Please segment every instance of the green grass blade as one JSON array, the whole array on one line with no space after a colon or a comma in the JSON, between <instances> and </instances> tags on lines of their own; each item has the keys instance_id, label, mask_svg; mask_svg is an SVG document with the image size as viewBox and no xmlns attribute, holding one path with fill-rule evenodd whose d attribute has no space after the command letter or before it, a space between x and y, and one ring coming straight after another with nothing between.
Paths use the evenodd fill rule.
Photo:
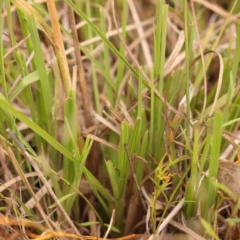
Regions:
<instances>
[{"instance_id":1,"label":"green grass blade","mask_svg":"<svg viewBox=\"0 0 240 240\"><path fill-rule=\"evenodd\" d=\"M48 80L48 75L46 69L43 55L42 50L38 47L41 46L39 35L36 27L36 23L34 18L32 15L27 17L28 22L29 26L29 30L31 35L33 45L34 53L34 57L36 66L38 69L40 79L41 99L44 109L43 108L44 120L44 124L46 124L46 128L49 133L51 133L51 108L52 104L51 91L51 85ZM41 109L39 109L39 114L41 113Z\"/></svg>"},{"instance_id":2,"label":"green grass blade","mask_svg":"<svg viewBox=\"0 0 240 240\"><path fill-rule=\"evenodd\" d=\"M142 70L141 68L139 71L138 87L138 104L137 113L138 117L141 117L142 111L142 98L143 84L142 85L143 81Z\"/></svg>"},{"instance_id":3,"label":"green grass blade","mask_svg":"<svg viewBox=\"0 0 240 240\"><path fill-rule=\"evenodd\" d=\"M187 0L184 0L184 24L185 42L185 56L186 54L185 63L186 81L185 80L186 86L186 107L186 115L189 119L190 115L190 87L189 83L190 79L189 64L190 59L189 52L189 38L188 23L189 19L188 18L188 11L187 4L188 6ZM187 123L187 135L189 135L190 129L190 127Z\"/></svg>"},{"instance_id":4,"label":"green grass blade","mask_svg":"<svg viewBox=\"0 0 240 240\"><path fill-rule=\"evenodd\" d=\"M110 74L111 70L110 61L110 57L107 43L105 41L104 44L103 55L104 63L104 67L107 77L107 79L111 79ZM105 36L107 35L106 29L106 25L104 15L104 13L101 9L100 11L100 15L101 25L102 31ZM116 88L114 87L113 89L109 86L107 84L107 95L108 99L110 102L112 106L114 106L113 97L113 91L111 91Z\"/></svg>"},{"instance_id":5,"label":"green grass blade","mask_svg":"<svg viewBox=\"0 0 240 240\"><path fill-rule=\"evenodd\" d=\"M198 186L198 182L196 182L197 176L197 167L198 157L199 151L198 153L199 145L199 131L196 127L194 135L194 139L193 154L191 158L191 164L190 181L188 185L187 186L185 196L185 215L187 220L188 220L196 215L196 206L197 208L196 195Z\"/></svg>"},{"instance_id":6,"label":"green grass blade","mask_svg":"<svg viewBox=\"0 0 240 240\"><path fill-rule=\"evenodd\" d=\"M66 195L61 198L59 198L59 202L62 203L74 195L75 195L75 192L73 192L71 193ZM51 208L49 209L54 208L58 205L55 203L51 205L47 208Z\"/></svg>"},{"instance_id":7,"label":"green grass blade","mask_svg":"<svg viewBox=\"0 0 240 240\"><path fill-rule=\"evenodd\" d=\"M77 159L65 148L55 139L40 127L38 125L28 118L26 116L15 109L8 103L1 98L0 99L0 106L6 113L10 113L11 114L22 122L24 123L37 134L47 141L47 142L55 148L60 152L66 157L70 160L76 163L77 161Z\"/></svg>"},{"instance_id":8,"label":"green grass blade","mask_svg":"<svg viewBox=\"0 0 240 240\"><path fill-rule=\"evenodd\" d=\"M111 185L113 192L114 199L118 199L120 198L119 183L119 177L117 173L117 171L113 165L112 161L106 161L106 165L110 180Z\"/></svg>"},{"instance_id":9,"label":"green grass blade","mask_svg":"<svg viewBox=\"0 0 240 240\"><path fill-rule=\"evenodd\" d=\"M20 83L19 81L19 83L13 90L9 96L9 100L12 101L20 92L24 90L25 87L37 81L39 81L40 78L39 75L38 71L35 71L31 73L24 77ZM47 69L47 74L49 77L50 71L50 69Z\"/></svg>"},{"instance_id":10,"label":"green grass blade","mask_svg":"<svg viewBox=\"0 0 240 240\"><path fill-rule=\"evenodd\" d=\"M139 117L138 117L135 122L134 129L133 128L133 133L131 134L131 138L129 142L129 150L130 154L133 154L135 151L136 145L137 147L137 143L140 143L141 131L142 119Z\"/></svg>"},{"instance_id":11,"label":"green grass blade","mask_svg":"<svg viewBox=\"0 0 240 240\"><path fill-rule=\"evenodd\" d=\"M212 143L210 157L209 169L207 183L207 192L211 193L208 197L208 198L204 207L203 205L205 219L208 221L211 221L211 216L212 218L213 211L208 211L214 206L216 199L217 193L217 189L214 183L217 179L218 167L220 151L221 143L221 131L222 119L222 115L220 112L216 112L214 120L212 126L213 124L213 130L211 139Z\"/></svg>"},{"instance_id":12,"label":"green grass blade","mask_svg":"<svg viewBox=\"0 0 240 240\"><path fill-rule=\"evenodd\" d=\"M129 165L127 157L126 149L125 148L125 144L129 144L128 143L129 127L127 122L125 121L123 121L121 127L121 135L119 153L119 158L118 165L120 181L119 184L120 198L123 198L125 194L125 189L128 175L129 169Z\"/></svg>"},{"instance_id":13,"label":"green grass blade","mask_svg":"<svg viewBox=\"0 0 240 240\"><path fill-rule=\"evenodd\" d=\"M128 16L127 1L122 1L122 32L122 36L123 40L126 40L126 28ZM116 85L116 89L119 89L121 83L123 78L124 70L124 65L123 61L119 61L117 72ZM120 46L119 50L120 54L124 56L125 48L124 44L121 42L120 41Z\"/></svg>"},{"instance_id":14,"label":"green grass blade","mask_svg":"<svg viewBox=\"0 0 240 240\"><path fill-rule=\"evenodd\" d=\"M0 79L0 83L3 87L4 92L4 96L7 98L8 94L7 96L7 85L5 75L5 71L3 55L3 39L2 41L3 31L4 21L2 20L0 23L0 68L1 72ZM1 19L4 19L2 16L3 10L3 4L2 0L0 2L0 13Z\"/></svg>"},{"instance_id":15,"label":"green grass blade","mask_svg":"<svg viewBox=\"0 0 240 240\"><path fill-rule=\"evenodd\" d=\"M164 1L162 0L158 0L157 3L157 22L154 39L154 50L155 54L154 63L154 78L158 76L160 72L160 63L161 65L160 57L161 43L161 39L163 24L162 25L163 13L163 7ZM166 50L164 49L163 49L164 51Z\"/></svg>"},{"instance_id":16,"label":"green grass blade","mask_svg":"<svg viewBox=\"0 0 240 240\"><path fill-rule=\"evenodd\" d=\"M240 24L238 21L237 28L237 34L236 45L234 53L233 61L232 72L233 80L235 81L237 75L238 67L239 69L240 53Z\"/></svg>"},{"instance_id":17,"label":"green grass blade","mask_svg":"<svg viewBox=\"0 0 240 240\"><path fill-rule=\"evenodd\" d=\"M216 240L220 240L220 239L217 235L212 227L209 223L210 222L208 222L202 218L200 220L202 225L206 231L212 238L212 239Z\"/></svg>"}]
</instances>

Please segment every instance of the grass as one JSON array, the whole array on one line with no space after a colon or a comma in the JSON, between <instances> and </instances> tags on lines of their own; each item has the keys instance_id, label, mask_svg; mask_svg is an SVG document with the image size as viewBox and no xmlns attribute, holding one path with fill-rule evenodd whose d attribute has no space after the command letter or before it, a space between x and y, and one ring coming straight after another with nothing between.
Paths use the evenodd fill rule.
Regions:
<instances>
[{"instance_id":1,"label":"grass","mask_svg":"<svg viewBox=\"0 0 240 240\"><path fill-rule=\"evenodd\" d=\"M50 0L42 1L7 0L1 3L0 50L0 128L1 196L0 233L4 239L8 237L1 225L24 239L53 239L57 238L96 239L116 238L123 239L151 239L176 237L180 234L198 239L237 239L239 235L238 226L239 197L231 190L238 176L227 176L230 182L218 182L218 171L222 171L221 161L227 159L239 165L239 93L240 24L237 17L239 3L233 0L226 3L207 3L203 1L168 1L167 5L163 0L149 1L81 1L65 0L61 2Z\"/></svg>"}]
</instances>

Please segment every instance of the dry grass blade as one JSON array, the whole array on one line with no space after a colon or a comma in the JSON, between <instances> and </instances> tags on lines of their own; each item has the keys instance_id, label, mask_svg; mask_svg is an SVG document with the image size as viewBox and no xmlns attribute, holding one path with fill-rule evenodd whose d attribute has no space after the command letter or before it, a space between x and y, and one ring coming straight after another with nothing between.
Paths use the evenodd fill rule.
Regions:
<instances>
[{"instance_id":1,"label":"dry grass blade","mask_svg":"<svg viewBox=\"0 0 240 240\"><path fill-rule=\"evenodd\" d=\"M148 204L150 206L152 202L152 198L151 197L146 191L144 187L141 187L141 190L145 199L146 199L146 201ZM157 210L163 210L164 208L164 207L161 202L157 201L156 202L156 206L155 206Z\"/></svg>"},{"instance_id":2,"label":"dry grass blade","mask_svg":"<svg viewBox=\"0 0 240 240\"><path fill-rule=\"evenodd\" d=\"M21 47L20 46L30 38L30 35L29 35L20 41L6 53L3 57L3 59L7 58L7 56L8 56L17 49Z\"/></svg>"},{"instance_id":3,"label":"dry grass blade","mask_svg":"<svg viewBox=\"0 0 240 240\"><path fill-rule=\"evenodd\" d=\"M210 1L202 0L192 0L195 2L199 3L205 7L220 15L221 16L227 18L225 17L229 17L229 12L225 11L223 8L218 5L214 3L208 2Z\"/></svg>"},{"instance_id":4,"label":"dry grass blade","mask_svg":"<svg viewBox=\"0 0 240 240\"><path fill-rule=\"evenodd\" d=\"M45 230L44 226L38 223L32 222L28 220L20 219L15 219L3 216L4 215L0 214L0 225L11 226L19 226L19 224L25 227L33 227L42 231L46 231Z\"/></svg>"},{"instance_id":5,"label":"dry grass blade","mask_svg":"<svg viewBox=\"0 0 240 240\"><path fill-rule=\"evenodd\" d=\"M20 176L18 176L12 179L7 182L3 183L0 187L0 193L4 191L5 190L10 187L17 182L22 180ZM35 172L32 172L24 174L26 178L29 178L38 176L39 175Z\"/></svg>"},{"instance_id":6,"label":"dry grass blade","mask_svg":"<svg viewBox=\"0 0 240 240\"><path fill-rule=\"evenodd\" d=\"M40 188L38 192L37 191L35 195L39 202L46 194L47 194L48 190L47 186L44 185L44 186ZM25 203L25 205L28 209L32 209L34 206L35 208L36 202L34 198L32 198L28 200L29 201ZM51 188L52 186L52 181L50 180L48 180L48 183ZM62 175L62 169L58 174L58 176ZM57 178L57 182L59 179L60 178ZM34 173L37 174L38 177L38 173ZM22 209L21 207L20 211Z\"/></svg>"},{"instance_id":7,"label":"dry grass blade","mask_svg":"<svg viewBox=\"0 0 240 240\"><path fill-rule=\"evenodd\" d=\"M177 42L173 50L166 63L165 62L164 71L164 77L165 77L173 70L173 66L175 66L174 62L175 62L183 46L185 39L184 35L184 31L181 31L178 38Z\"/></svg>"},{"instance_id":8,"label":"dry grass blade","mask_svg":"<svg viewBox=\"0 0 240 240\"><path fill-rule=\"evenodd\" d=\"M90 234L93 236L99 237L100 235L100 226L99 226L96 224L92 224L90 227ZM96 216L92 209L89 209L88 214L88 218L90 222L96 222Z\"/></svg>"},{"instance_id":9,"label":"dry grass blade","mask_svg":"<svg viewBox=\"0 0 240 240\"><path fill-rule=\"evenodd\" d=\"M111 230L112 225L113 226L115 218L115 209L113 209L112 214L108 228L105 234L103 239L106 239L109 234Z\"/></svg>"},{"instance_id":10,"label":"dry grass blade","mask_svg":"<svg viewBox=\"0 0 240 240\"><path fill-rule=\"evenodd\" d=\"M49 192L49 193L55 202L57 206L69 224L76 234L80 234L77 228L76 228L59 201L52 189L49 185L47 180L46 180L44 176L37 165L28 153L21 144L13 133L8 129L7 128L7 132L10 138L13 139L16 144L21 150L28 160L34 169L38 174L39 177L43 183L47 188ZM35 201L38 202L38 201L35 197ZM43 212L43 216L45 215ZM24 175L23 172L22 174ZM34 197L34 194L33 195ZM50 228L50 225L49 226Z\"/></svg>"},{"instance_id":11,"label":"dry grass blade","mask_svg":"<svg viewBox=\"0 0 240 240\"><path fill-rule=\"evenodd\" d=\"M181 224L175 221L172 220L168 223L171 224L173 226L186 233L190 235L188 236L190 236L197 240L206 240L206 239L199 235L195 232L188 228L189 227L184 226Z\"/></svg>"},{"instance_id":12,"label":"dry grass blade","mask_svg":"<svg viewBox=\"0 0 240 240\"><path fill-rule=\"evenodd\" d=\"M153 62L149 47L145 38L144 37L145 34L143 29L140 24L140 20L135 6L132 0L128 0L130 1L127 1L128 5L135 23L139 26L137 29L138 34L139 38L142 38L141 44L145 59L147 67L150 69L154 68L153 67Z\"/></svg>"},{"instance_id":13,"label":"dry grass blade","mask_svg":"<svg viewBox=\"0 0 240 240\"><path fill-rule=\"evenodd\" d=\"M67 92L71 87L71 80L67 61L65 53L64 48L61 31L60 28L58 17L54 0L48 0L46 1L49 13L53 31L53 47L56 53L58 61L59 68L61 73L62 79L64 86L66 94L67 96Z\"/></svg>"},{"instance_id":14,"label":"dry grass blade","mask_svg":"<svg viewBox=\"0 0 240 240\"><path fill-rule=\"evenodd\" d=\"M129 113L126 108L125 104L121 101L120 102L120 109L123 114L125 118L128 122L129 124L133 126L134 124L134 123Z\"/></svg>"},{"instance_id":15,"label":"dry grass blade","mask_svg":"<svg viewBox=\"0 0 240 240\"><path fill-rule=\"evenodd\" d=\"M151 237L147 240L151 240L155 238L153 237L160 235L161 231L167 226L172 219L180 210L183 207L184 203L184 198L179 201L179 202L174 208L171 212L163 221L160 226L157 230L157 233L155 235L151 235Z\"/></svg>"},{"instance_id":16,"label":"dry grass blade","mask_svg":"<svg viewBox=\"0 0 240 240\"><path fill-rule=\"evenodd\" d=\"M223 79L223 75L224 67L222 56L217 52L215 51L211 51L215 53L216 53L217 57L218 55L220 66L218 81L217 88L215 95L214 100L211 110L209 114L210 117L213 113L215 109L216 104L218 100L222 84Z\"/></svg>"},{"instance_id":17,"label":"dry grass blade","mask_svg":"<svg viewBox=\"0 0 240 240\"><path fill-rule=\"evenodd\" d=\"M212 115L215 109L217 101L218 101L220 92L221 90L223 76L224 66L222 57L218 52L213 50L209 50L209 51L204 52L204 56L205 55L209 54L214 53L218 56L220 67L218 79L217 89L215 94L214 101L211 108L209 115L210 116ZM201 58L201 54L200 56L197 56L192 62L190 66L190 67L194 67L193 66L196 62L197 61Z\"/></svg>"},{"instance_id":18,"label":"dry grass blade","mask_svg":"<svg viewBox=\"0 0 240 240\"><path fill-rule=\"evenodd\" d=\"M110 143L103 139L96 136L92 134L87 134L85 135L83 132L82 135L86 136L88 136L95 141L96 141L108 147L118 151L119 149L119 147L115 145Z\"/></svg>"},{"instance_id":19,"label":"dry grass blade","mask_svg":"<svg viewBox=\"0 0 240 240\"><path fill-rule=\"evenodd\" d=\"M24 183L31 195L35 200L36 204L36 207L42 217L45 221L47 225L51 230L52 228L52 227L50 223L47 218L47 217L42 208L31 186L31 185L23 172L14 154L10 148L7 148L7 147L3 141L2 140L2 145L3 145L5 149L8 154L8 156L10 159L19 176L21 177L21 179ZM25 214L25 212L21 212L24 214Z\"/></svg>"},{"instance_id":20,"label":"dry grass blade","mask_svg":"<svg viewBox=\"0 0 240 240\"><path fill-rule=\"evenodd\" d=\"M119 129L109 122L104 118L96 113L97 112L93 112L93 115L96 119L97 120L102 123L102 124L106 126L113 131L119 135L120 135L120 133Z\"/></svg>"}]
</instances>

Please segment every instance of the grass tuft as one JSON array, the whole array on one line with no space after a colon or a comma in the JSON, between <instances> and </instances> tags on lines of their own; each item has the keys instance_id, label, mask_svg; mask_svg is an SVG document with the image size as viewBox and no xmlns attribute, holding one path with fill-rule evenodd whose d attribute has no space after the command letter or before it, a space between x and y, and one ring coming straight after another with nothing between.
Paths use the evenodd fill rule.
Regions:
<instances>
[{"instance_id":1,"label":"grass tuft","mask_svg":"<svg viewBox=\"0 0 240 240\"><path fill-rule=\"evenodd\" d=\"M0 189L0 225L4 225L13 238L17 236L30 239L74 238L79 239L157 239L160 235L165 239L176 236L192 237L196 239L232 239L240 234L238 227L239 191L239 138L240 100L239 95L240 25L238 21L239 4L237 0L208 2L204 1L146 1L101 1L52 0L40 1L9 0L0 2L1 23L0 28ZM6 232L0 226L0 235L7 239Z\"/></svg>"}]
</instances>

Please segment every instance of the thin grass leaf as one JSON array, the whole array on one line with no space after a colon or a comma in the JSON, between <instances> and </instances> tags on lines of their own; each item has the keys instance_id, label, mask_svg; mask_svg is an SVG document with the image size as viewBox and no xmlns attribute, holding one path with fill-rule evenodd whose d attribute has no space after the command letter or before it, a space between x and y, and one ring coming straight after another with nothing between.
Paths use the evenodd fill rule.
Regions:
<instances>
[{"instance_id":1,"label":"thin grass leaf","mask_svg":"<svg viewBox=\"0 0 240 240\"><path fill-rule=\"evenodd\" d=\"M111 70L110 63L110 57L108 47L108 46L104 41L104 47L103 51L104 57L103 55L104 63L104 67L106 76L107 74L107 79L111 79L110 74ZM101 27L102 31L105 36L107 35L106 29L106 25L104 15L104 13L102 9L100 9L100 15ZM108 99L110 102L112 106L114 106L113 97L113 91L111 90L115 89L115 85L113 89L109 86L107 86L107 95Z\"/></svg>"},{"instance_id":2,"label":"thin grass leaf","mask_svg":"<svg viewBox=\"0 0 240 240\"><path fill-rule=\"evenodd\" d=\"M142 98L143 84L142 85L143 81L142 83L143 79L141 78L143 78L142 73L142 69L140 69L139 72L138 87L138 106L137 113L138 117L141 117L142 111Z\"/></svg>"},{"instance_id":3,"label":"thin grass leaf","mask_svg":"<svg viewBox=\"0 0 240 240\"><path fill-rule=\"evenodd\" d=\"M127 1L123 1L122 4L122 35L121 35L123 40L125 41L126 39L126 30L128 15ZM121 83L123 78L124 72L124 63L123 61L119 61L117 72L116 83L116 89L119 89ZM120 54L124 56L125 48L125 47L121 40L119 50Z\"/></svg>"},{"instance_id":4,"label":"thin grass leaf","mask_svg":"<svg viewBox=\"0 0 240 240\"><path fill-rule=\"evenodd\" d=\"M225 185L218 182L215 182L216 187L221 191L231 198L234 202L238 200L237 199L234 193L226 186Z\"/></svg>"},{"instance_id":5,"label":"thin grass leaf","mask_svg":"<svg viewBox=\"0 0 240 240\"><path fill-rule=\"evenodd\" d=\"M237 33L236 45L234 53L233 61L232 72L232 77L234 82L236 80L237 72L239 67L240 55L240 23L238 22L237 26L237 30L236 35Z\"/></svg>"},{"instance_id":6,"label":"thin grass leaf","mask_svg":"<svg viewBox=\"0 0 240 240\"><path fill-rule=\"evenodd\" d=\"M168 9L168 5L164 4L162 12L162 19L158 19L161 21L162 27L162 31L160 32L161 36L161 50L158 56L158 53L157 56L158 58L160 55L159 72L160 76L159 77L158 89L161 96L163 96L163 89L164 71L165 60L166 42L166 37L167 23Z\"/></svg>"},{"instance_id":7,"label":"thin grass leaf","mask_svg":"<svg viewBox=\"0 0 240 240\"><path fill-rule=\"evenodd\" d=\"M209 153L211 145L211 138L209 136L210 132L209 134L209 130L208 128L206 135L207 136L204 143L203 142L204 146L201 157L199 161L200 165L199 172L200 174L199 174L197 182L200 182L201 174L203 171L206 166L205 165L208 159L208 157L207 157Z\"/></svg>"},{"instance_id":8,"label":"thin grass leaf","mask_svg":"<svg viewBox=\"0 0 240 240\"><path fill-rule=\"evenodd\" d=\"M186 100L186 115L189 119L190 115L190 85L189 83L190 79L189 62L190 64L189 47L189 35L188 24L189 20L188 17L187 0L184 0L184 24L185 42L185 66L186 78L185 82L186 86L185 88ZM186 128L186 133L188 137L190 132L190 127L187 123Z\"/></svg>"},{"instance_id":9,"label":"thin grass leaf","mask_svg":"<svg viewBox=\"0 0 240 240\"><path fill-rule=\"evenodd\" d=\"M150 89L150 97L151 101L150 106L150 125L149 140L148 149L150 153L153 153L154 141L154 135L155 121L154 121L156 113L155 110L155 105L154 88L154 73L152 70L150 73L151 82Z\"/></svg>"},{"instance_id":10,"label":"thin grass leaf","mask_svg":"<svg viewBox=\"0 0 240 240\"><path fill-rule=\"evenodd\" d=\"M9 101L12 101L20 92L24 90L25 87L37 81L39 81L40 78L39 75L38 71L35 71L31 73L24 77L23 78L21 82L15 87L9 96ZM47 69L47 74L49 77L50 71L50 69Z\"/></svg>"},{"instance_id":11,"label":"thin grass leaf","mask_svg":"<svg viewBox=\"0 0 240 240\"><path fill-rule=\"evenodd\" d=\"M137 143L140 143L141 131L142 119L139 117L138 117L135 122L134 129L133 128L133 133L131 134L131 138L129 142L129 148L130 154L133 154L137 145Z\"/></svg>"},{"instance_id":12,"label":"thin grass leaf","mask_svg":"<svg viewBox=\"0 0 240 240\"><path fill-rule=\"evenodd\" d=\"M219 162L218 158L219 158L221 143L221 131L222 115L220 112L216 112L215 115L213 126L212 141L212 145L210 158L209 173L209 178L218 176L217 175L218 163Z\"/></svg>"},{"instance_id":13,"label":"thin grass leaf","mask_svg":"<svg viewBox=\"0 0 240 240\"><path fill-rule=\"evenodd\" d=\"M198 153L199 145L199 131L196 127L194 135L194 139L193 154L191 158L191 168L189 184L187 186L185 194L185 215L187 220L188 220L196 215L196 211L197 203L195 202L196 200L196 195L198 184L198 182L196 182L197 176L197 167L198 157L199 151Z\"/></svg>"},{"instance_id":14,"label":"thin grass leaf","mask_svg":"<svg viewBox=\"0 0 240 240\"><path fill-rule=\"evenodd\" d=\"M119 183L119 174L118 174L116 169L113 165L112 161L106 161L106 165L109 176L112 189L113 193L114 199L118 199L120 198Z\"/></svg>"},{"instance_id":15,"label":"thin grass leaf","mask_svg":"<svg viewBox=\"0 0 240 240\"><path fill-rule=\"evenodd\" d=\"M48 80L48 76L45 65L43 54L39 46L41 46L39 35L36 27L36 23L34 18L33 15L27 17L27 20L29 25L29 29L31 36L33 45L34 53L34 57L37 69L39 74L40 80L41 98L40 96L41 101L43 104L43 109L38 109L38 113L42 113L44 116L44 123L48 132L51 133L51 108L52 104L51 93L51 88L50 84Z\"/></svg>"},{"instance_id":16,"label":"thin grass leaf","mask_svg":"<svg viewBox=\"0 0 240 240\"><path fill-rule=\"evenodd\" d=\"M71 193L66 195L59 199L59 202L62 203L77 193L73 192ZM55 203L51 205L47 208L51 208L49 209L54 208L58 205Z\"/></svg>"},{"instance_id":17,"label":"thin grass leaf","mask_svg":"<svg viewBox=\"0 0 240 240\"><path fill-rule=\"evenodd\" d=\"M235 125L233 124L240 121L240 118L236 118L238 119L234 119L227 122L223 124L222 123L222 128L223 128L230 125L230 126Z\"/></svg>"},{"instance_id":18,"label":"thin grass leaf","mask_svg":"<svg viewBox=\"0 0 240 240\"><path fill-rule=\"evenodd\" d=\"M123 121L121 127L121 134L119 150L119 158L118 163L119 175L120 179L121 179L119 183L120 199L124 197L125 193L125 189L128 175L129 169L129 165L126 152L125 145L126 144L128 143L129 129L128 123L125 121Z\"/></svg>"},{"instance_id":19,"label":"thin grass leaf","mask_svg":"<svg viewBox=\"0 0 240 240\"><path fill-rule=\"evenodd\" d=\"M119 229L114 226L112 226L110 227L111 231L112 231L116 233L121 233ZM105 222L104 226L109 227L109 224L106 224Z\"/></svg>"},{"instance_id":20,"label":"thin grass leaf","mask_svg":"<svg viewBox=\"0 0 240 240\"><path fill-rule=\"evenodd\" d=\"M3 55L4 55L3 52L3 42L2 38L3 36L3 30L4 22L3 20L0 24L0 67L1 73L0 78L0 82L3 87L4 93L5 98L7 98L8 94L7 96L7 85L5 75L5 71ZM3 11L3 4L1 0L0 5L0 13L1 19L3 19L2 15Z\"/></svg>"},{"instance_id":21,"label":"thin grass leaf","mask_svg":"<svg viewBox=\"0 0 240 240\"><path fill-rule=\"evenodd\" d=\"M164 1L162 0L158 0L157 9L157 18L156 23L157 21L156 29L154 33L154 51L156 54L155 53L154 64L154 74L153 78L157 77L160 73L160 66L161 62L160 58L161 44L161 38L163 25L162 21L163 17L163 7ZM165 49L162 50L165 51Z\"/></svg>"},{"instance_id":22,"label":"thin grass leaf","mask_svg":"<svg viewBox=\"0 0 240 240\"><path fill-rule=\"evenodd\" d=\"M212 212L208 210L213 207L216 200L217 192L216 186L214 184L217 178L218 168L219 159L221 143L221 133L222 115L220 112L216 112L213 124L212 143L211 150L209 167L207 183L207 192L211 193L208 198L206 202L206 204L203 208L207 217L207 220L210 221L212 216Z\"/></svg>"},{"instance_id":23,"label":"thin grass leaf","mask_svg":"<svg viewBox=\"0 0 240 240\"><path fill-rule=\"evenodd\" d=\"M202 218L200 218L200 221L206 231L212 238L212 239L219 240L220 240L220 239L215 232L209 223L210 222L208 222Z\"/></svg>"},{"instance_id":24,"label":"thin grass leaf","mask_svg":"<svg viewBox=\"0 0 240 240\"><path fill-rule=\"evenodd\" d=\"M149 134L147 130L144 135L142 140L142 144L140 146L140 150L136 152L140 152L140 156L143 158L145 158L146 154L147 146L149 138ZM138 181L138 183L141 183L143 175L144 175L144 162L143 162L139 160L138 162L137 160L136 169L136 177Z\"/></svg>"}]
</instances>

